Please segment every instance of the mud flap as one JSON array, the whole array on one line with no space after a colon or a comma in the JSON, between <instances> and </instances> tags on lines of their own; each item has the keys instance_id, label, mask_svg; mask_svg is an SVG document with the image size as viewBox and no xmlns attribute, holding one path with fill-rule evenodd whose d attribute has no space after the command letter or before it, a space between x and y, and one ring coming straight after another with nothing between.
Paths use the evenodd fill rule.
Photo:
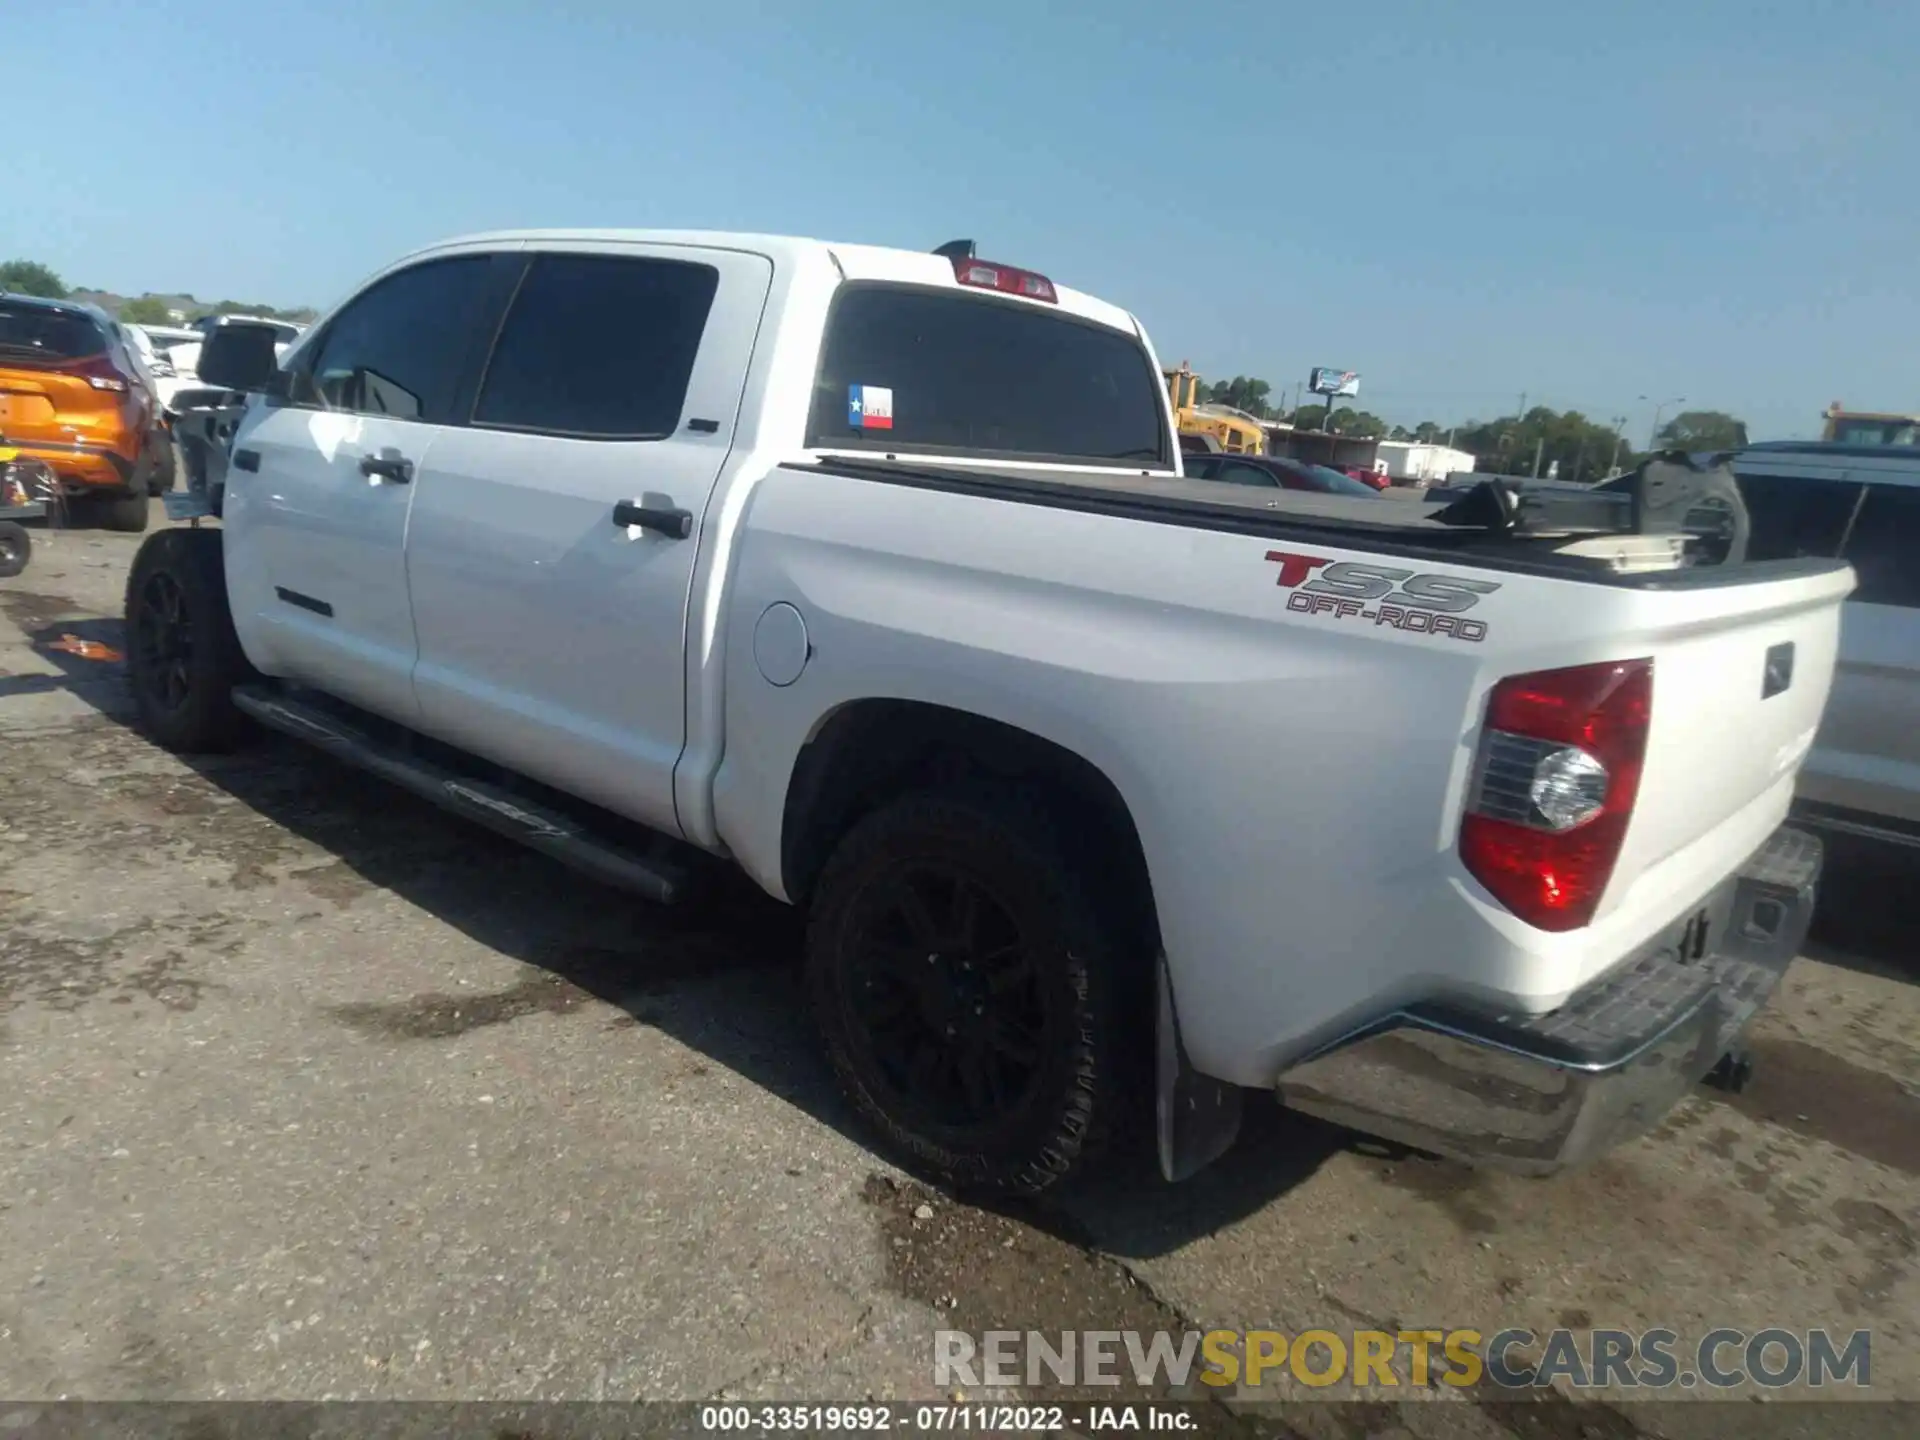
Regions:
<instances>
[{"instance_id":1,"label":"mud flap","mask_svg":"<svg viewBox=\"0 0 1920 1440\"><path fill-rule=\"evenodd\" d=\"M1156 962L1157 1019L1156 1028L1156 1117L1159 1163L1164 1178L1171 1183L1191 1177L1229 1149L1240 1131L1243 1101L1241 1089L1196 1072L1189 1062L1180 1036L1166 960L1162 954Z\"/></svg>"}]
</instances>

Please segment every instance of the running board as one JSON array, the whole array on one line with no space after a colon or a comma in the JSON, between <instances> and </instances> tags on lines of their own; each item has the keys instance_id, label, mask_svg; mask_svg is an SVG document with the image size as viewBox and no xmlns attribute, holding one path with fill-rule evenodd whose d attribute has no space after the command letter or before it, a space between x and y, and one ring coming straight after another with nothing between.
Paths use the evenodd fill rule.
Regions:
<instances>
[{"instance_id":1,"label":"running board","mask_svg":"<svg viewBox=\"0 0 1920 1440\"><path fill-rule=\"evenodd\" d=\"M1792 817L1794 822L1813 830L1860 838L1886 845L1911 849L1920 848L1920 830L1904 827L1898 822L1882 822L1876 817L1853 811L1808 804L1794 806Z\"/></svg>"},{"instance_id":2,"label":"running board","mask_svg":"<svg viewBox=\"0 0 1920 1440\"><path fill-rule=\"evenodd\" d=\"M399 751L352 727L330 712L262 687L242 686L232 691L235 705L262 725L310 744L347 763L381 777L446 810L500 833L602 882L666 905L680 900L688 889L689 877L679 869L594 837L574 820L477 779L466 777Z\"/></svg>"}]
</instances>

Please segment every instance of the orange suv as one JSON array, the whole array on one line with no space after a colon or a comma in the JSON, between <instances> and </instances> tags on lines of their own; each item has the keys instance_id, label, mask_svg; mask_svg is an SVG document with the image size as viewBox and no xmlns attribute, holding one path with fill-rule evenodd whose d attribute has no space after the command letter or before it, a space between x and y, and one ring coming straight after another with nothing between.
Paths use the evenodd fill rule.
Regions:
<instances>
[{"instance_id":1,"label":"orange suv","mask_svg":"<svg viewBox=\"0 0 1920 1440\"><path fill-rule=\"evenodd\" d=\"M113 320L91 306L0 293L0 442L19 451L21 458L43 460L54 470L67 497L97 501L107 528L138 533L146 528L151 487L169 438L161 427L161 411L151 384L120 338Z\"/></svg>"}]
</instances>

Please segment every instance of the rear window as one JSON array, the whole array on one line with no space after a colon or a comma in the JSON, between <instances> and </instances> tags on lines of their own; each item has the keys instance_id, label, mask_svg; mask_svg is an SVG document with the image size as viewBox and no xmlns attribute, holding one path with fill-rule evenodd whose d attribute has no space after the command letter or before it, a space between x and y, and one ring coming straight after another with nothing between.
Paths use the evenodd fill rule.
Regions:
<instances>
[{"instance_id":1,"label":"rear window","mask_svg":"<svg viewBox=\"0 0 1920 1440\"><path fill-rule=\"evenodd\" d=\"M910 287L853 284L842 289L832 308L809 426L809 443L817 447L982 455L1026 460L1138 466L1170 463L1158 378L1137 338L1090 322L1020 302Z\"/></svg>"},{"instance_id":2,"label":"rear window","mask_svg":"<svg viewBox=\"0 0 1920 1440\"><path fill-rule=\"evenodd\" d=\"M18 305L0 301L0 358L13 363L26 362L58 363L98 355L107 349L106 337L98 325L87 315L47 307Z\"/></svg>"},{"instance_id":3,"label":"rear window","mask_svg":"<svg viewBox=\"0 0 1920 1440\"><path fill-rule=\"evenodd\" d=\"M1748 559L1756 561L1805 558L1837 558L1863 501L1861 485L1813 478L1768 475L1739 477L1739 486L1750 517Z\"/></svg>"}]
</instances>

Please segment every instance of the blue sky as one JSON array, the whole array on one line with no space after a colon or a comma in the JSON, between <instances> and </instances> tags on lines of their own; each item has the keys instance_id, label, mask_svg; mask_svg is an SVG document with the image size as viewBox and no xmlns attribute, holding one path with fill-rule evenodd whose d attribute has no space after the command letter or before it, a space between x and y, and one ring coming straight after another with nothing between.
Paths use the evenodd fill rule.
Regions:
<instances>
[{"instance_id":1,"label":"blue sky","mask_svg":"<svg viewBox=\"0 0 1920 1440\"><path fill-rule=\"evenodd\" d=\"M1212 378L1256 373L1289 390L1316 363L1360 370L1363 404L1399 422L1466 420L1537 402L1627 417L1643 441L1655 398L1736 411L1763 437L1810 433L1824 403L1920 410L1920 5L1856 0L1619 0L1603 7L1504 0L1304 6L1158 3L815 3L337 0L315 5L63 0L7 34L10 137L0 169L0 254L44 260L72 283L324 306L398 252L455 233L511 225L701 226L766 230L925 248L955 237L1136 310L1168 362L1184 357Z\"/></svg>"}]
</instances>

